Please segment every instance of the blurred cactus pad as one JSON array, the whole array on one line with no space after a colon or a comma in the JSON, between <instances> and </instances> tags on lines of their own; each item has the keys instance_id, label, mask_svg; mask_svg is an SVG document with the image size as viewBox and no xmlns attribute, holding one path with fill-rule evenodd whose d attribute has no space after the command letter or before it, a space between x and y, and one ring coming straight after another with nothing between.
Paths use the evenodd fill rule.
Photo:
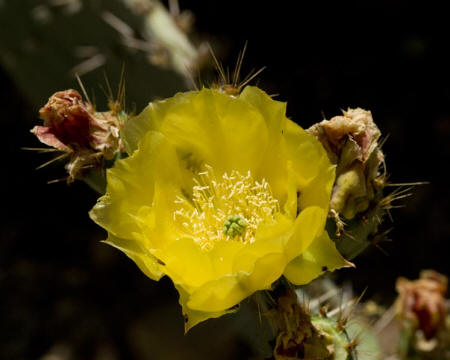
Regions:
<instances>
[{"instance_id":1,"label":"blurred cactus pad","mask_svg":"<svg viewBox=\"0 0 450 360\"><path fill-rule=\"evenodd\" d=\"M191 65L197 57L197 50L177 26L165 7L157 1L108 0L100 1L65 0L66 1L7 0L0 2L0 21L3 30L0 35L0 63L10 75L18 88L28 99L31 104L36 107L44 103L51 94L59 90L76 87L75 73L80 75L88 93L101 107L107 101L99 86L106 87L102 69L110 81L114 90L120 79L122 66L125 66L128 99L132 99L137 108L143 108L151 99L172 96L175 92L187 89L187 82L182 64Z\"/></svg>"}]
</instances>

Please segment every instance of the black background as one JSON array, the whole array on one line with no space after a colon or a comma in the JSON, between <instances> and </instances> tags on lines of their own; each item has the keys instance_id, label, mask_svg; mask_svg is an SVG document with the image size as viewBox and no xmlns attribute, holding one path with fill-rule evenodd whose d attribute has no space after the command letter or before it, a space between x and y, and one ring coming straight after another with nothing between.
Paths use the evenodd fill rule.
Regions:
<instances>
[{"instance_id":1,"label":"black background","mask_svg":"<svg viewBox=\"0 0 450 360\"><path fill-rule=\"evenodd\" d=\"M393 211L394 223L386 222L385 228L394 227L390 235L394 242L382 244L387 256L377 249L372 249L356 260L357 269L342 271L339 278L353 281L357 293L368 287L367 296L387 305L395 295L395 279L399 276L416 277L421 269L432 268L450 275L448 243L450 239L449 200L450 82L449 29L445 11L428 3L415 5L406 1L330 2L259 2L230 1L181 1L181 6L195 12L197 32L217 46L219 57L232 68L236 55L247 39L249 44L243 70L268 66L259 77L258 85L271 94L279 94L278 99L288 102L288 116L305 128L316 122L339 114L341 109L358 106L370 110L383 134L390 136L384 147L390 179L393 183L402 182L429 181L429 185L416 188L412 197L402 202L407 207ZM185 337L176 292L166 278L157 284L148 279L122 254L98 242L106 236L88 217L87 213L96 201L96 194L82 183L46 185L47 180L61 176L61 167L34 170L43 160L42 156L20 150L24 146L38 146L37 141L27 131L37 123L38 106L27 101L5 69L0 68L1 158L0 329L0 359L38 359L56 346L69 350L73 359L156 359L181 358L173 348L180 348L184 358L249 358L251 351L244 341L230 334L230 317L201 325ZM145 82L128 86L146 86Z\"/></svg>"}]
</instances>

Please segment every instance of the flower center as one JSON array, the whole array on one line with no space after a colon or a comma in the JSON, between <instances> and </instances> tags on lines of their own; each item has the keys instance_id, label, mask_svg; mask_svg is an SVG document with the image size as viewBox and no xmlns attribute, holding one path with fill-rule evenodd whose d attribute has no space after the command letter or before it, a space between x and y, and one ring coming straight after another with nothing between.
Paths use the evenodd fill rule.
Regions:
<instances>
[{"instance_id":1,"label":"flower center","mask_svg":"<svg viewBox=\"0 0 450 360\"><path fill-rule=\"evenodd\" d=\"M263 222L272 222L276 213L280 211L278 201L273 197L269 183L264 178L259 182L254 180L249 170L245 176L238 171L234 170L217 178L211 166L205 165L206 171L201 172L193 179L194 183L192 194L192 199L188 200L183 197L178 197L175 201L180 207L174 214L174 219L180 222L185 230L203 249L208 250L212 249L216 241L239 241L245 243L251 243L255 241L255 236L258 225Z\"/></svg>"},{"instance_id":2,"label":"flower center","mask_svg":"<svg viewBox=\"0 0 450 360\"><path fill-rule=\"evenodd\" d=\"M225 222L223 228L223 233L231 238L233 238L237 236L242 234L244 232L247 225L247 221L242 217L238 215L236 216L232 216L227 220Z\"/></svg>"}]
</instances>

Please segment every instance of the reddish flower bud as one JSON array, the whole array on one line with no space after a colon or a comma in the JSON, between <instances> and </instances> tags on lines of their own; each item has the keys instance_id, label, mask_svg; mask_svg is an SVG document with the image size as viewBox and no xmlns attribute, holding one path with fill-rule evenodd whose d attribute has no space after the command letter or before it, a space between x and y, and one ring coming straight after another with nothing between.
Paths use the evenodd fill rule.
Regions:
<instances>
[{"instance_id":1,"label":"reddish flower bud","mask_svg":"<svg viewBox=\"0 0 450 360\"><path fill-rule=\"evenodd\" d=\"M39 110L40 118L44 121L43 126L36 126L32 131L39 139L42 142L50 146L60 148L62 142L66 147L75 148L85 148L89 146L90 136L90 129L93 124L92 115L83 101L81 95L76 91L72 89L58 92L51 96L47 104ZM54 139L58 141L56 147Z\"/></svg>"},{"instance_id":2,"label":"reddish flower bud","mask_svg":"<svg viewBox=\"0 0 450 360\"><path fill-rule=\"evenodd\" d=\"M70 160L66 167L69 174L68 182L73 181L81 169L101 165L101 158L111 159L122 149L119 133L119 126L118 113L113 111L103 112L96 112L91 104L83 101L82 96L75 90L70 89L53 94L46 105L40 109L39 114L43 122L43 126L35 126L31 131L42 143L64 152L70 153Z\"/></svg>"},{"instance_id":3,"label":"reddish flower bud","mask_svg":"<svg viewBox=\"0 0 450 360\"><path fill-rule=\"evenodd\" d=\"M446 314L445 297L444 297L447 290L448 282L448 278L432 270L421 271L419 280L411 281L404 278L398 278L396 286L399 296L396 304L398 316L402 319L412 320L415 326L423 331L425 337L428 341L435 336L437 332L445 323Z\"/></svg>"}]
</instances>

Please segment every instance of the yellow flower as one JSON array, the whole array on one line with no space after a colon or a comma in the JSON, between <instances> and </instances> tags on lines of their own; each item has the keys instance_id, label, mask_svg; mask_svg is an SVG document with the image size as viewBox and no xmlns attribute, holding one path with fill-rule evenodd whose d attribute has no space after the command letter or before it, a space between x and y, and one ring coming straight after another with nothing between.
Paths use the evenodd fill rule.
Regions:
<instances>
[{"instance_id":1,"label":"yellow flower","mask_svg":"<svg viewBox=\"0 0 450 360\"><path fill-rule=\"evenodd\" d=\"M323 272L347 265L324 230L335 171L319 142L285 116L285 103L275 101L257 87L248 87L236 97L209 89L178 94L172 98L152 103L138 116L130 120L123 131L124 142L130 157L116 162L107 175L107 191L90 213L92 219L108 231L108 243L126 253L149 278L158 280L165 275L170 277L179 292L187 330L201 321L235 311L239 302L258 290L270 289L272 283L284 274L294 284L306 284Z\"/></svg>"}]
</instances>

